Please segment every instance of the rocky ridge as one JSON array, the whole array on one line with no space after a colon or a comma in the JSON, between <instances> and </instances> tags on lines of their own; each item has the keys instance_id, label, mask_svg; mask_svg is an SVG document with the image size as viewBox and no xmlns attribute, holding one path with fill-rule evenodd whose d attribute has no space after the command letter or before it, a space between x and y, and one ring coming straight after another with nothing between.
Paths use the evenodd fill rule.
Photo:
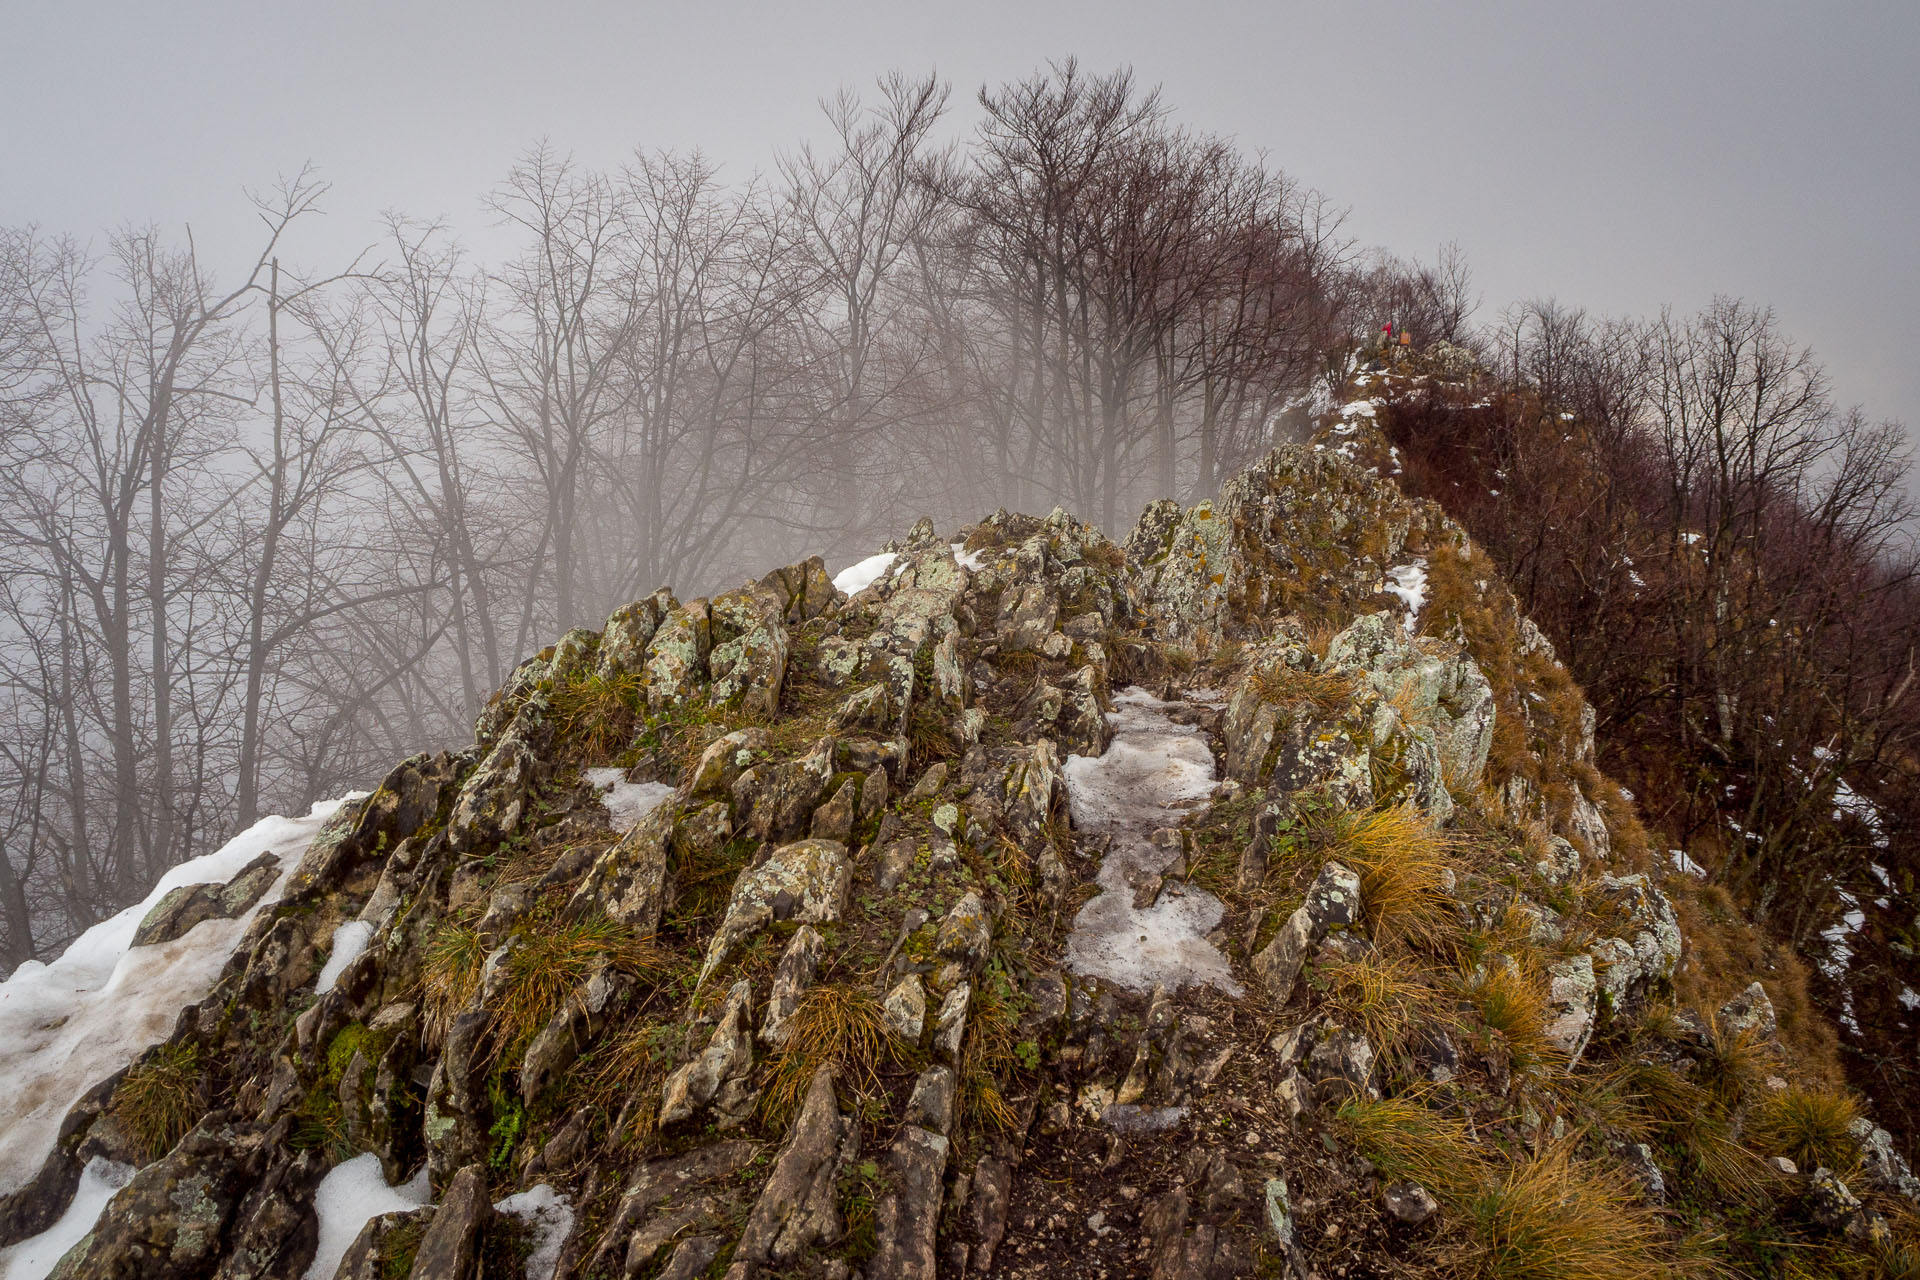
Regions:
<instances>
[{"instance_id":1,"label":"rocky ridge","mask_svg":"<svg viewBox=\"0 0 1920 1280\"><path fill-rule=\"evenodd\" d=\"M406 760L317 836L281 900L256 918L210 996L182 1012L173 1035L76 1106L36 1180L0 1199L0 1244L46 1229L96 1155L139 1168L56 1276L295 1277L316 1266L315 1189L347 1160L370 1153L393 1187L426 1170L431 1204L370 1217L334 1271L339 1277L1094 1276L1681 1274L1713 1257L1711 1237L1752 1227L1862 1273L1896 1255L1920 1184L1870 1119L1849 1116L1837 1137L1793 1120L1821 1098L1786 1062L1763 984L1709 1010L1677 1007L1673 981L1687 944L1625 797L1595 769L1592 711L1463 531L1334 447L1279 448L1206 503L1154 503L1122 545L1059 511L1044 520L1002 512L944 538L922 520L878 579L849 597L815 558L705 600L656 592L522 664L479 717L470 747ZM1116 832L1071 819L1072 762L1107 752L1125 689L1204 743L1219 773L1206 795L1133 844L1128 922L1183 894L1219 900L1206 941L1232 976L1135 988L1077 971L1069 959ZM1559 1177L1552 1213L1594 1222L1632 1264L1514 1269L1511 1240L1529 1178ZM170 936L258 898L251 867L232 884L169 896L149 936ZM587 769L664 797L628 824ZM151 1115L163 1066L185 1055L201 1069L174 1089L170 1125ZM322 995L315 982L348 924L371 938ZM499 1205L544 1186L569 1208L539 1221Z\"/></svg>"}]
</instances>

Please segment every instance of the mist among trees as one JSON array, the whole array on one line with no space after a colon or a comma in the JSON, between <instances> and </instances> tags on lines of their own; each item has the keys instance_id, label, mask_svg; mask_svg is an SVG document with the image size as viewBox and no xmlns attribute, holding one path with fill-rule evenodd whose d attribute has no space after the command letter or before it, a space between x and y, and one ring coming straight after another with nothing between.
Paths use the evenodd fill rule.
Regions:
<instances>
[{"instance_id":1,"label":"mist among trees","mask_svg":"<svg viewBox=\"0 0 1920 1280\"><path fill-rule=\"evenodd\" d=\"M1671 499L1661 537L1698 527L1730 549L1805 506L1856 565L1892 555L1899 439L1834 409L1810 355L1738 336L1748 311L1612 327L1536 307L1502 339L1470 328L1476 300L1457 253L1425 266L1364 250L1343 233L1340 208L1270 164L1186 127L1128 72L1094 76L1070 62L980 94L981 123L961 142L942 142L947 86L900 76L826 102L831 144L791 150L770 173L730 179L703 156L639 150L617 171L587 170L546 145L527 151L488 198L519 247L501 262L472 259L450 227L393 214L356 261L293 265L282 247L325 200L325 185L303 173L259 200L260 234L245 276L215 279L189 236L131 227L94 244L32 228L0 229L0 464L0 965L43 955L143 893L164 868L270 813L366 785L400 756L468 741L473 716L514 665L561 634L665 583L690 596L817 553L837 569L927 514L943 529L1003 507L1042 514L1058 504L1119 537L1151 498L1196 499L1305 424L1383 321L1461 347L1618 433L1622 458ZM1749 643L1729 635L1685 657L1689 671L1749 670ZM1784 365L1719 387L1715 364L1726 341ZM1726 708L1686 728L1721 741L1753 706L1709 679ZM1751 620L1745 575L1686 587Z\"/></svg>"}]
</instances>

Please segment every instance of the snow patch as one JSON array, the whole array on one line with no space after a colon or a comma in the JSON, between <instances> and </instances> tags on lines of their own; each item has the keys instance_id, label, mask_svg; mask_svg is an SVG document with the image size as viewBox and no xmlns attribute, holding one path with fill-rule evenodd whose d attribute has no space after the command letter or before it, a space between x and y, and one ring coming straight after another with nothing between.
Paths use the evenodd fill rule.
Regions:
<instances>
[{"instance_id":1,"label":"snow patch","mask_svg":"<svg viewBox=\"0 0 1920 1280\"><path fill-rule=\"evenodd\" d=\"M675 793L672 786L658 782L635 783L627 781L625 769L617 767L584 769L583 775L589 783L602 792L601 799L612 818L615 829L628 830Z\"/></svg>"},{"instance_id":2,"label":"snow patch","mask_svg":"<svg viewBox=\"0 0 1920 1280\"><path fill-rule=\"evenodd\" d=\"M1669 850L1669 855L1675 868L1687 874L1703 879L1709 875L1706 868L1696 862L1682 849L1675 848Z\"/></svg>"},{"instance_id":3,"label":"snow patch","mask_svg":"<svg viewBox=\"0 0 1920 1280\"><path fill-rule=\"evenodd\" d=\"M1117 692L1108 720L1116 732L1106 752L1098 757L1070 755L1063 766L1073 821L1077 828L1112 837L1095 881L1103 892L1084 905L1075 919L1065 958L1068 969L1145 993L1162 983L1171 991L1186 985L1214 985L1230 994L1241 994L1225 956L1205 937L1225 913L1223 905L1210 894L1192 885L1167 884L1151 907L1134 908L1134 883L1162 873L1178 852L1154 846L1150 838L1156 829L1174 826L1210 798L1215 779L1214 757L1197 729L1174 721L1163 711L1168 705L1136 686Z\"/></svg>"},{"instance_id":4,"label":"snow patch","mask_svg":"<svg viewBox=\"0 0 1920 1280\"><path fill-rule=\"evenodd\" d=\"M260 910L277 901L319 827L345 803L365 793L316 804L304 818L266 817L214 852L175 866L163 875L145 899L84 932L51 965L22 965L0 988L0 1078L7 1086L0 1100L0 1194L9 1193L31 1179L52 1147L66 1113L87 1091L168 1035L180 1010L208 994L237 941ZM141 921L168 891L182 885L227 881L264 851L279 857L280 875L258 903L239 918L207 920L172 942L134 948L131 941Z\"/></svg>"},{"instance_id":5,"label":"snow patch","mask_svg":"<svg viewBox=\"0 0 1920 1280\"><path fill-rule=\"evenodd\" d=\"M527 1259L524 1273L527 1280L551 1280L563 1247L573 1228L574 1215L567 1197L547 1184L540 1184L495 1203L494 1210L519 1217L527 1223L534 1237L532 1250Z\"/></svg>"},{"instance_id":6,"label":"snow patch","mask_svg":"<svg viewBox=\"0 0 1920 1280\"><path fill-rule=\"evenodd\" d=\"M370 921L352 920L338 926L334 931L331 950L317 980L315 990L317 995L331 991L341 973L364 952L374 933L374 926Z\"/></svg>"},{"instance_id":7,"label":"snow patch","mask_svg":"<svg viewBox=\"0 0 1920 1280\"><path fill-rule=\"evenodd\" d=\"M984 553L980 551L967 552L963 543L950 544L956 562L962 567L974 572L978 572L986 567Z\"/></svg>"},{"instance_id":8,"label":"snow patch","mask_svg":"<svg viewBox=\"0 0 1920 1280\"><path fill-rule=\"evenodd\" d=\"M1385 591L1398 597L1407 607L1408 612L1404 622L1405 631L1410 635L1415 631L1419 614L1427 600L1428 584L1427 560L1422 557L1407 565L1394 567L1388 571Z\"/></svg>"},{"instance_id":9,"label":"snow patch","mask_svg":"<svg viewBox=\"0 0 1920 1280\"><path fill-rule=\"evenodd\" d=\"M843 570L831 580L835 588L848 595L858 594L886 574L900 557L898 553L883 552L862 560Z\"/></svg>"},{"instance_id":10,"label":"snow patch","mask_svg":"<svg viewBox=\"0 0 1920 1280\"><path fill-rule=\"evenodd\" d=\"M304 1280L332 1280L345 1253L368 1221L382 1214L404 1212L426 1205L432 1199L425 1164L411 1181L394 1188L386 1183L377 1155L364 1153L331 1168L316 1189L313 1202L318 1224L318 1241L315 1256L304 1274Z\"/></svg>"},{"instance_id":11,"label":"snow patch","mask_svg":"<svg viewBox=\"0 0 1920 1280\"><path fill-rule=\"evenodd\" d=\"M63 1255L91 1232L103 1210L115 1194L129 1183L136 1172L133 1167L95 1156L84 1167L75 1193L64 1214L44 1232L0 1250L0 1276L10 1280L45 1280Z\"/></svg>"}]
</instances>

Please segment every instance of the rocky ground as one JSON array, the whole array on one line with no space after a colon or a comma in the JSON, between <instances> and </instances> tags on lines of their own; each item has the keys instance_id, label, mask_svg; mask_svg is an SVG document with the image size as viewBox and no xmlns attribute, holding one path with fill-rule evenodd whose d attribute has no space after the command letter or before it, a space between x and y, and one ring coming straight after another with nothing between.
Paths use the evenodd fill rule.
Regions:
<instances>
[{"instance_id":1,"label":"rocky ground","mask_svg":"<svg viewBox=\"0 0 1920 1280\"><path fill-rule=\"evenodd\" d=\"M279 901L256 916L217 983L161 1043L77 1105L34 1179L0 1199L0 1244L35 1236L63 1214L91 1160L137 1170L55 1275L148 1277L1042 1276L1871 1274L1899 1269L1916 1180L1853 1102L1796 1079L1761 983L1710 1009L1678 1007L1672 977L1688 945L1624 796L1593 767L1592 712L1460 529L1332 448L1281 448L1203 505L1154 504L1122 546L1067 516L996 516L943 538L922 521L873 581L849 596L812 560L703 601L656 593L527 661L492 700L465 751L409 759L319 832ZM231 889L170 897L145 936L163 942L255 891L253 867ZM378 1194L346 1196L350 1167Z\"/></svg>"}]
</instances>

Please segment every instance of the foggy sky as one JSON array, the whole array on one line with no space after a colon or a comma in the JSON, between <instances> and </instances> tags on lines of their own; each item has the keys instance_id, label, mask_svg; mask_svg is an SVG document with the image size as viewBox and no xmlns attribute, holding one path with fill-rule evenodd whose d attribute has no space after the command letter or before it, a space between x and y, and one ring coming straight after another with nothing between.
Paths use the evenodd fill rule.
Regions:
<instances>
[{"instance_id":1,"label":"foggy sky","mask_svg":"<svg viewBox=\"0 0 1920 1280\"><path fill-rule=\"evenodd\" d=\"M1813 345L1832 371L1837 400L1919 427L1920 251L1913 243L1920 178L1920 4L1513 4L1047 3L863 4L310 2L233 4L0 0L0 222L73 232L104 247L106 229L132 221L193 230L204 254L229 263L257 241L242 194L310 160L333 186L326 222L305 228L287 256L332 269L373 240L378 210L447 217L484 258L505 246L479 202L525 147L544 137L585 164L615 166L637 145L704 150L742 178L820 127L816 101L844 84L866 89L881 71L936 69L955 84L953 132L972 124L974 91L1072 53L1095 73L1130 63L1144 83L1161 85L1180 122L1232 137L1352 211L1346 228L1362 242L1429 259L1448 240L1466 250L1487 319L1513 299L1551 296L1598 311L1647 316L1664 303L1692 311L1719 291L1774 305L1790 335Z\"/></svg>"}]
</instances>

